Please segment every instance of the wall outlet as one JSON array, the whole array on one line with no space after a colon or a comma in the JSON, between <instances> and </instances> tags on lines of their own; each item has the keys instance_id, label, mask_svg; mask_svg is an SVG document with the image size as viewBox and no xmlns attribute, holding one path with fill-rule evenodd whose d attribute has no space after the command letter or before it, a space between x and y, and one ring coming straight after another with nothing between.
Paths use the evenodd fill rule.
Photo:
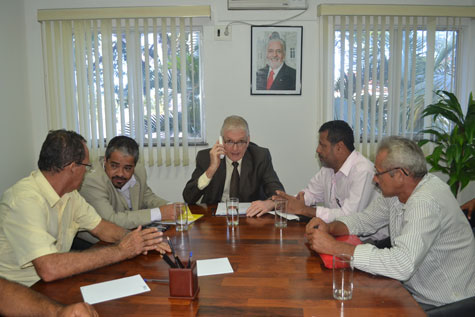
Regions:
<instances>
[{"instance_id":1,"label":"wall outlet","mask_svg":"<svg viewBox=\"0 0 475 317\"><path fill-rule=\"evenodd\" d=\"M226 26L215 26L215 32L214 37L215 35L215 40L222 41L230 41L231 39L231 26L228 26L226 30Z\"/></svg>"}]
</instances>

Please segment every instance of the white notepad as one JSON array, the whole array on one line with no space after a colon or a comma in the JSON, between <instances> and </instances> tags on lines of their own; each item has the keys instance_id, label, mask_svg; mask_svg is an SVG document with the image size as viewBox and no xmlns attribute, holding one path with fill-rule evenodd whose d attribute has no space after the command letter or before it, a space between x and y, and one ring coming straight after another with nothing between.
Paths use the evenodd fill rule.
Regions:
<instances>
[{"instance_id":1,"label":"white notepad","mask_svg":"<svg viewBox=\"0 0 475 317\"><path fill-rule=\"evenodd\" d=\"M215 215L218 216L225 216L226 214L226 203L224 202L219 202L218 205ZM241 215L245 215L247 210L250 206L251 204L250 202L244 203L239 202L239 214Z\"/></svg>"},{"instance_id":2,"label":"white notepad","mask_svg":"<svg viewBox=\"0 0 475 317\"><path fill-rule=\"evenodd\" d=\"M285 218L288 220L295 220L299 221L300 218L296 215L287 213L287 214L284 215L284 219ZM275 211L270 211L269 214L275 215ZM280 214L282 213L278 212L277 211L278 215L282 215Z\"/></svg>"},{"instance_id":3,"label":"white notepad","mask_svg":"<svg viewBox=\"0 0 475 317\"><path fill-rule=\"evenodd\" d=\"M140 274L132 276L86 286L80 287L83 298L86 303L93 304L138 294L150 291L150 289L142 278Z\"/></svg>"},{"instance_id":4,"label":"white notepad","mask_svg":"<svg viewBox=\"0 0 475 317\"><path fill-rule=\"evenodd\" d=\"M225 258L221 258L201 260L197 260L197 275L200 276L215 275L219 274L232 273L234 272L227 257Z\"/></svg>"}]
</instances>

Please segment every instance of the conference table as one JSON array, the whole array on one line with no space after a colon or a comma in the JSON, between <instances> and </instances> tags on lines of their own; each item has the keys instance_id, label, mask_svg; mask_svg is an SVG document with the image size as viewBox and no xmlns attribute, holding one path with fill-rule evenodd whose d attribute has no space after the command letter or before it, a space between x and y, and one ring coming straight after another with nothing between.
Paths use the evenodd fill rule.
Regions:
<instances>
[{"instance_id":1,"label":"conference table","mask_svg":"<svg viewBox=\"0 0 475 317\"><path fill-rule=\"evenodd\" d=\"M289 221L287 228L279 229L274 227L274 216L268 214L258 218L241 217L239 226L234 228L227 227L225 217L215 216L216 205L189 205L193 214L205 214L194 222L186 232L176 232L173 226L164 233L174 242L177 254L186 261L189 251L193 251L193 259L198 260L228 257L234 273L198 277L200 290L195 300L169 298L169 284L160 282L147 282L151 291L131 296L100 303L93 305L101 316L280 316L425 316L424 312L401 283L395 280L366 273L355 269L353 299L345 301L334 300L332 293L332 270L325 268L319 256L309 249L304 236L305 223ZM68 304L83 301L79 287L139 274L146 279L168 279L168 266L155 251L122 262L64 279L46 283L39 280L32 288L62 303Z\"/></svg>"}]
</instances>

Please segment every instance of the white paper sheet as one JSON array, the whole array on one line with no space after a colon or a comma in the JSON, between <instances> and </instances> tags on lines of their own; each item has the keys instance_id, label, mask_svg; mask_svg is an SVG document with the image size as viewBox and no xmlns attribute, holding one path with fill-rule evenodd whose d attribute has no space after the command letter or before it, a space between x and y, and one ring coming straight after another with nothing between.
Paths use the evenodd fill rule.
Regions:
<instances>
[{"instance_id":1,"label":"white paper sheet","mask_svg":"<svg viewBox=\"0 0 475 317\"><path fill-rule=\"evenodd\" d=\"M234 272L227 257L225 258L221 258L202 260L197 260L197 275L200 276L215 275L219 274L232 273Z\"/></svg>"},{"instance_id":2,"label":"white paper sheet","mask_svg":"<svg viewBox=\"0 0 475 317\"><path fill-rule=\"evenodd\" d=\"M299 217L297 215L291 214L285 214L284 217L285 218L288 220L295 220L299 221ZM275 213L275 211L271 211L268 213L274 215ZM278 212L279 215L282 213Z\"/></svg>"},{"instance_id":3,"label":"white paper sheet","mask_svg":"<svg viewBox=\"0 0 475 317\"><path fill-rule=\"evenodd\" d=\"M132 276L118 279L81 287L80 288L84 301L90 304L93 304L115 299L125 297L150 291L150 289L142 278L140 274Z\"/></svg>"},{"instance_id":4,"label":"white paper sheet","mask_svg":"<svg viewBox=\"0 0 475 317\"><path fill-rule=\"evenodd\" d=\"M224 202L219 202L218 205L215 215L218 216L225 216L226 214L226 203ZM239 203L239 214L241 215L245 215L248 208L250 207L251 203L247 202L248 203Z\"/></svg>"}]
</instances>

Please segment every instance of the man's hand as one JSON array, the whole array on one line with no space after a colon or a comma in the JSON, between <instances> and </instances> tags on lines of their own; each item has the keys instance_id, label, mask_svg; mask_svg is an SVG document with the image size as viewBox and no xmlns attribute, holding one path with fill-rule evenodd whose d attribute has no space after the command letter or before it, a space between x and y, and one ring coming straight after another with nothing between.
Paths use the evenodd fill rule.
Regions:
<instances>
[{"instance_id":1,"label":"man's hand","mask_svg":"<svg viewBox=\"0 0 475 317\"><path fill-rule=\"evenodd\" d=\"M321 218L315 217L310 220L310 221L306 226L306 232L307 234L312 232L316 229L318 228L320 230L324 232L329 233L329 228L327 224Z\"/></svg>"},{"instance_id":2,"label":"man's hand","mask_svg":"<svg viewBox=\"0 0 475 317\"><path fill-rule=\"evenodd\" d=\"M225 150L224 145L219 144L218 140L211 149L209 153L210 157L210 164L206 172L207 177L211 179L214 175L218 168L221 162L220 155L224 155L226 154Z\"/></svg>"},{"instance_id":3,"label":"man's hand","mask_svg":"<svg viewBox=\"0 0 475 317\"><path fill-rule=\"evenodd\" d=\"M305 215L310 217L315 216L315 209L311 207L308 207L305 205L304 192L299 192L296 197L289 195L282 191L277 190L276 192L276 196L273 196L273 199L277 198L277 197L285 199L288 201L287 209L287 213Z\"/></svg>"},{"instance_id":4,"label":"man's hand","mask_svg":"<svg viewBox=\"0 0 475 317\"><path fill-rule=\"evenodd\" d=\"M321 218L315 217L307 224L306 229L306 237L309 243L309 247L313 250L318 253L328 254L332 255L339 254L346 254L353 255L354 253L355 246L347 243L338 241L329 233L331 228L330 228L334 223L330 224L326 224Z\"/></svg>"},{"instance_id":5,"label":"man's hand","mask_svg":"<svg viewBox=\"0 0 475 317\"><path fill-rule=\"evenodd\" d=\"M70 305L69 305L62 308L58 311L57 316L60 317L86 317L95 316L93 317L99 316L99 315L95 309L90 305L86 303L78 303Z\"/></svg>"},{"instance_id":6,"label":"man's hand","mask_svg":"<svg viewBox=\"0 0 475 317\"><path fill-rule=\"evenodd\" d=\"M351 245L345 243L339 242L332 236L328 233L319 229L313 229L306 233L306 237L309 243L311 249L318 253L328 254L333 255L342 253L346 253L343 248L342 244L346 245L351 246ZM349 254L353 255L353 250Z\"/></svg>"},{"instance_id":7,"label":"man's hand","mask_svg":"<svg viewBox=\"0 0 475 317\"><path fill-rule=\"evenodd\" d=\"M250 206L247 210L246 213L247 217L251 217L255 216L259 217L271 210L274 209L274 201L272 200L259 200L257 201L253 201Z\"/></svg>"},{"instance_id":8,"label":"man's hand","mask_svg":"<svg viewBox=\"0 0 475 317\"><path fill-rule=\"evenodd\" d=\"M119 246L120 250L125 253L127 258L132 258L140 254L146 255L150 250L156 250L162 253L164 249L166 251L171 251L168 246L161 242L163 241L163 233L158 231L156 228L149 228L142 230L141 226L129 233L120 241Z\"/></svg>"},{"instance_id":9,"label":"man's hand","mask_svg":"<svg viewBox=\"0 0 475 317\"><path fill-rule=\"evenodd\" d=\"M470 219L471 219L472 212L474 211L475 207L475 198L467 202L463 205L461 207L462 211L463 210L467 209L468 210L467 214L467 218Z\"/></svg>"},{"instance_id":10,"label":"man's hand","mask_svg":"<svg viewBox=\"0 0 475 317\"><path fill-rule=\"evenodd\" d=\"M158 208L160 208L161 218L163 220L175 220L175 215L174 204L169 204L167 205L163 205Z\"/></svg>"}]
</instances>

